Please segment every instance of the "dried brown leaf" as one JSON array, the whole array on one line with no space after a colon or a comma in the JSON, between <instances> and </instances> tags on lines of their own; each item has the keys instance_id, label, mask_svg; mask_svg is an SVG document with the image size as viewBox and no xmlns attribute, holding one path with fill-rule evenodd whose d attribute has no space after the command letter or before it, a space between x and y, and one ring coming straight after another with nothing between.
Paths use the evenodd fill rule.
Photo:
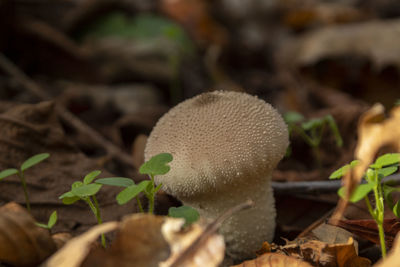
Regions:
<instances>
[{"instance_id":1,"label":"dried brown leaf","mask_svg":"<svg viewBox=\"0 0 400 267\"><path fill-rule=\"evenodd\" d=\"M76 267L81 266L82 262L86 257L91 248L91 244L102 234L113 230L118 227L118 222L108 222L96 226L92 228L88 231L81 235L72 239L61 249L51 257L41 266L46 267Z\"/></svg>"},{"instance_id":2,"label":"dried brown leaf","mask_svg":"<svg viewBox=\"0 0 400 267\"><path fill-rule=\"evenodd\" d=\"M0 207L0 262L7 263L16 266L36 266L49 256L56 250L56 246L51 237L48 230L39 227L35 225L35 221L28 211L16 203L12 202L4 206Z\"/></svg>"},{"instance_id":3,"label":"dried brown leaf","mask_svg":"<svg viewBox=\"0 0 400 267\"><path fill-rule=\"evenodd\" d=\"M280 247L279 251L286 254L311 263L316 266L337 267L344 267L348 266L361 267L366 267L371 266L371 262L367 259L358 256L357 253L353 238L350 237L346 243L334 244L326 243L321 241L315 240L301 239L290 242L287 245Z\"/></svg>"},{"instance_id":4,"label":"dried brown leaf","mask_svg":"<svg viewBox=\"0 0 400 267\"><path fill-rule=\"evenodd\" d=\"M136 266L145 267L158 266L169 267L174 261L188 246L192 244L197 237L203 233L204 228L198 224L194 224L187 228L182 228L184 221L181 219L177 219L147 214L135 214L125 218L121 223L116 238L108 250L104 250L100 248L93 249L81 266L92 266L107 267L116 266L121 267ZM191 267L200 266L217 266L223 260L224 254L224 243L222 237L218 235L212 235L208 240L182 263L178 265Z\"/></svg>"},{"instance_id":5,"label":"dried brown leaf","mask_svg":"<svg viewBox=\"0 0 400 267\"><path fill-rule=\"evenodd\" d=\"M333 27L328 27L308 33L298 39L293 40L284 47L280 54L280 60L284 65L293 64L300 66L310 65L327 58L337 57L349 55L354 55L363 57L368 56L374 64L379 67L390 65L400 66L400 46L397 45L399 36L397 33L400 28L400 19L394 19L392 20L377 20Z\"/></svg>"},{"instance_id":6,"label":"dried brown leaf","mask_svg":"<svg viewBox=\"0 0 400 267\"><path fill-rule=\"evenodd\" d=\"M230 267L309 267L313 266L304 261L288 256L278 253L267 253L253 260L247 261L244 262L238 265L232 266Z\"/></svg>"}]
</instances>

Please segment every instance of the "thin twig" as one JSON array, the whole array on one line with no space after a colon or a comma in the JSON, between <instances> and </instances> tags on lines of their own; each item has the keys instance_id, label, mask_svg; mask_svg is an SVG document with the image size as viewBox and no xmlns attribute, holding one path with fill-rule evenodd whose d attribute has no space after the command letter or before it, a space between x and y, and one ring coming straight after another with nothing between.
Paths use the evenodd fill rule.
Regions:
<instances>
[{"instance_id":1,"label":"thin twig","mask_svg":"<svg viewBox=\"0 0 400 267\"><path fill-rule=\"evenodd\" d=\"M88 125L83 122L78 118L62 106L60 105L56 105L56 109L60 117L67 123L72 127L80 132L87 134L91 138L93 142L102 147L112 156L116 158L129 166L132 166L132 160L130 156L125 152L120 149L115 145L106 139L100 134ZM6 73L12 77L17 81L24 87L37 97L43 101L50 100L51 98L37 83L30 78L23 72L14 64L0 52L0 66Z\"/></svg>"},{"instance_id":2,"label":"thin twig","mask_svg":"<svg viewBox=\"0 0 400 267\"><path fill-rule=\"evenodd\" d=\"M342 185L342 180L327 180L325 181L310 181L288 182L272 182L271 184L274 191L274 194L279 195L307 195L314 194L314 195L330 193L335 193ZM386 177L382 180L385 182L391 181L396 185L400 184L400 174L395 174ZM363 179L362 183L367 183Z\"/></svg>"},{"instance_id":3,"label":"thin twig","mask_svg":"<svg viewBox=\"0 0 400 267\"><path fill-rule=\"evenodd\" d=\"M188 247L176 258L174 262L171 263L170 267L176 267L181 266L188 259L193 256L194 253L207 241L209 237L217 231L223 222L234 214L242 210L247 209L253 206L254 202L248 199L247 201L234 207L230 209L225 212L206 227L202 234Z\"/></svg>"}]
</instances>

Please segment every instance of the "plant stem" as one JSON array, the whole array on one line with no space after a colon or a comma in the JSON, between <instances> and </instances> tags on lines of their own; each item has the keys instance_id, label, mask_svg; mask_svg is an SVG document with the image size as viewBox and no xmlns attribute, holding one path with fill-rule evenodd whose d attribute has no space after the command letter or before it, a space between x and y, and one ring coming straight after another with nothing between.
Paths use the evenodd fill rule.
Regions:
<instances>
[{"instance_id":1,"label":"plant stem","mask_svg":"<svg viewBox=\"0 0 400 267\"><path fill-rule=\"evenodd\" d=\"M141 202L138 195L137 197L136 195L136 198L140 212L143 213L144 213L144 212Z\"/></svg>"},{"instance_id":2,"label":"plant stem","mask_svg":"<svg viewBox=\"0 0 400 267\"><path fill-rule=\"evenodd\" d=\"M24 173L25 172L21 171L17 173L19 174L18 175L21 181L23 187L26 203L27 210L30 212L31 211L30 202L27 190L27 187L24 175Z\"/></svg>"},{"instance_id":3,"label":"plant stem","mask_svg":"<svg viewBox=\"0 0 400 267\"><path fill-rule=\"evenodd\" d=\"M154 175L150 175L151 179L152 190L148 196L149 200L149 204L148 213L152 214L154 209L154 197L155 199L154 192Z\"/></svg>"},{"instance_id":4,"label":"plant stem","mask_svg":"<svg viewBox=\"0 0 400 267\"><path fill-rule=\"evenodd\" d=\"M380 182L378 178L378 170L374 170L374 181L376 185L373 189L375 198L376 206L375 204L376 215L375 220L377 224L379 236L381 247L382 258L386 258L386 248L384 231L383 227L384 211L384 205L381 186Z\"/></svg>"},{"instance_id":5,"label":"plant stem","mask_svg":"<svg viewBox=\"0 0 400 267\"><path fill-rule=\"evenodd\" d=\"M99 225L102 224L102 221L99 206L98 202L95 196L93 194L92 199L93 197L93 202L92 201L90 197L86 201L92 210L94 214L96 217L97 221ZM106 248L106 242L104 234L101 234L101 242L103 247ZM94 205L93 203L94 202Z\"/></svg>"}]
</instances>

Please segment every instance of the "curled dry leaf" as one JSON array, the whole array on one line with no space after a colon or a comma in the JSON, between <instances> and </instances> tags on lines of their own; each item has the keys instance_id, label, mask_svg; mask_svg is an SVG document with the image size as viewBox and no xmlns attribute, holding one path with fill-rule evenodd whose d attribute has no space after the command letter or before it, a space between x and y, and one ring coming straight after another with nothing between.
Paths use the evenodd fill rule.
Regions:
<instances>
[{"instance_id":1,"label":"curled dry leaf","mask_svg":"<svg viewBox=\"0 0 400 267\"><path fill-rule=\"evenodd\" d=\"M400 66L400 46L398 46L399 39L400 19L378 21L378 20L333 27L328 27L308 33L298 39L288 42L288 45L283 46L283 50L279 54L279 58L282 64L302 66L310 65L327 58L337 57L349 55L354 55L364 57L369 57L374 64L378 67L390 65Z\"/></svg>"},{"instance_id":2,"label":"curled dry leaf","mask_svg":"<svg viewBox=\"0 0 400 267\"><path fill-rule=\"evenodd\" d=\"M10 264L14 266L36 266L39 264L49 256L56 250L56 246L51 237L48 230L36 226L35 221L28 211L19 205L12 202L0 208L0 262Z\"/></svg>"},{"instance_id":3,"label":"curled dry leaf","mask_svg":"<svg viewBox=\"0 0 400 267\"><path fill-rule=\"evenodd\" d=\"M357 255L356 249L353 238L350 237L346 243L336 244L331 244L316 240L305 240L307 239L296 240L287 244L279 249L281 252L311 263L317 266L321 266L344 267L348 266L359 267L366 267L371 266L371 262L367 259Z\"/></svg>"},{"instance_id":4,"label":"curled dry leaf","mask_svg":"<svg viewBox=\"0 0 400 267\"><path fill-rule=\"evenodd\" d=\"M109 249L95 248L88 256L83 263L81 267L90 266L107 267L116 266L120 267L137 266L143 267L158 266L169 267L175 260L188 246L192 244L197 237L203 233L203 227L198 224L193 224L188 228L182 228L184 221L180 219L171 218L140 213L126 217L121 223L114 241L111 245ZM212 235L208 239L202 246L198 247L189 257L185 257L185 261L177 266L186 266L190 267L201 266L205 266L209 267L218 266L223 259L224 255L224 243L222 237L218 235Z\"/></svg>"},{"instance_id":5,"label":"curled dry leaf","mask_svg":"<svg viewBox=\"0 0 400 267\"><path fill-rule=\"evenodd\" d=\"M107 222L92 228L88 231L81 235L70 240L67 244L44 263L41 267L76 267L81 266L82 261L84 260L91 248L91 244L102 234L113 230L118 227L118 222Z\"/></svg>"},{"instance_id":6,"label":"curled dry leaf","mask_svg":"<svg viewBox=\"0 0 400 267\"><path fill-rule=\"evenodd\" d=\"M266 253L255 259L254 260L246 261L238 265L232 266L230 267L311 267L313 266L304 261L288 256L278 253Z\"/></svg>"}]
</instances>

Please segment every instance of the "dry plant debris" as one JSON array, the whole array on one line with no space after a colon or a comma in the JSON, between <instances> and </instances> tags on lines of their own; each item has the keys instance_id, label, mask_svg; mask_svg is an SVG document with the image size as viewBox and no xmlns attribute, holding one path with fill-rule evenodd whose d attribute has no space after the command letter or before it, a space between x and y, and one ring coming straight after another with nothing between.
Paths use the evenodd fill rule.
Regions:
<instances>
[{"instance_id":1,"label":"dry plant debris","mask_svg":"<svg viewBox=\"0 0 400 267\"><path fill-rule=\"evenodd\" d=\"M27 266L36 266L56 251L56 246L47 230L35 225L35 220L26 209L15 203L12 202L0 207L0 262L22 267Z\"/></svg>"},{"instance_id":2,"label":"dry plant debris","mask_svg":"<svg viewBox=\"0 0 400 267\"><path fill-rule=\"evenodd\" d=\"M165 267L174 266L175 259L203 233L204 227L198 224L193 224L187 228L182 228L184 221L181 219L170 218L146 214L135 214L125 217L121 223L111 222L96 226L87 232L71 240L60 250L49 259L43 266L46 267L66 266L70 267L79 266L99 266L103 267L114 266L126 267L131 266L138 266L142 267L159 266ZM221 236L214 234L190 257L186 258L184 262L177 266L196 267L205 266L216 267L222 262L224 255L224 243ZM99 246L93 246L93 242L102 234L113 230L117 230L116 237L110 247L105 250Z\"/></svg>"}]
</instances>

